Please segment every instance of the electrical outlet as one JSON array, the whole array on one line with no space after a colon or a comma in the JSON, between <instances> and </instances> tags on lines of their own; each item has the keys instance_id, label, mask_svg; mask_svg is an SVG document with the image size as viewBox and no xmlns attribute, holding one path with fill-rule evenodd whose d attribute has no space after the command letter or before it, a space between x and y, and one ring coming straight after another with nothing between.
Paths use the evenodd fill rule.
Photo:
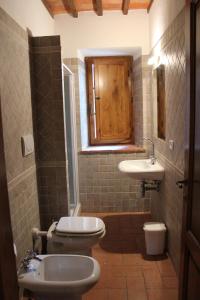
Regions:
<instances>
[{"instance_id":1,"label":"electrical outlet","mask_svg":"<svg viewBox=\"0 0 200 300\"><path fill-rule=\"evenodd\" d=\"M174 141L173 140L169 140L169 148L172 152L174 149Z\"/></svg>"}]
</instances>

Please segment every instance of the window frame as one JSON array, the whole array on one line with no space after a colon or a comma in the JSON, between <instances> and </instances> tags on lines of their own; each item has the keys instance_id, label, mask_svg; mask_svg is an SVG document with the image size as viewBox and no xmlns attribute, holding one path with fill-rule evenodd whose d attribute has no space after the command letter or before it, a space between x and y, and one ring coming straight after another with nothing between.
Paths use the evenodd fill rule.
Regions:
<instances>
[{"instance_id":1,"label":"window frame","mask_svg":"<svg viewBox=\"0 0 200 300\"><path fill-rule=\"evenodd\" d=\"M88 136L89 146L101 146L130 145L134 145L134 116L133 111L134 113L133 92L133 57L131 56L96 56L92 57L85 57L86 75L86 81L87 103L87 108L88 130ZM92 67L92 66L97 59L102 61L106 59L121 59L125 61L126 59L126 64L128 61L128 84L130 91L131 95L130 108L129 114L130 112L130 123L131 133L129 138L127 139L121 140L123 139L116 140L116 139L106 141L98 140L94 135L95 132L94 127L94 119L92 122L92 119L96 113L96 111L94 111L94 115L91 114L91 110L96 108L92 107L94 104L94 96L95 96L93 92L95 90L94 83L94 76L91 71Z\"/></svg>"}]
</instances>

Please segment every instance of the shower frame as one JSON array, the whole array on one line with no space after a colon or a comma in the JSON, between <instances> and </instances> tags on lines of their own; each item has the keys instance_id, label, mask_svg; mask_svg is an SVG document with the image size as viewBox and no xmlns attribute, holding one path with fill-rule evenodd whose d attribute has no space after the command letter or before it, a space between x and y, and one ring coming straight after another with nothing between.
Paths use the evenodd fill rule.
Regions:
<instances>
[{"instance_id":1,"label":"shower frame","mask_svg":"<svg viewBox=\"0 0 200 300\"><path fill-rule=\"evenodd\" d=\"M74 216L80 214L81 209L81 205L79 199L79 181L78 162L77 139L76 119L75 88L75 80L74 75L68 67L63 63L62 66L62 74L63 96L63 106L64 120L65 142L66 164L67 180L68 202L68 215ZM67 105L66 100L67 95L66 90L66 85L65 77L68 77L68 84L67 88L69 88L68 92L68 96L69 102ZM66 111L68 107L69 111Z\"/></svg>"}]
</instances>

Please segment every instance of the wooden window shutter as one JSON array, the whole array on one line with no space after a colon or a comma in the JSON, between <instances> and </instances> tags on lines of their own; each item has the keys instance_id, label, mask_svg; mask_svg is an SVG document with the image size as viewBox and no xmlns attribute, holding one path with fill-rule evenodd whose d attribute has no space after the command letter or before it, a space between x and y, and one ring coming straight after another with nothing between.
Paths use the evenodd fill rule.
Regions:
<instances>
[{"instance_id":1,"label":"wooden window shutter","mask_svg":"<svg viewBox=\"0 0 200 300\"><path fill-rule=\"evenodd\" d=\"M129 56L125 57L90 57L85 59L86 65L87 85L88 107L89 137L91 145L121 144L133 143L133 107L132 84L132 57Z\"/></svg>"}]
</instances>

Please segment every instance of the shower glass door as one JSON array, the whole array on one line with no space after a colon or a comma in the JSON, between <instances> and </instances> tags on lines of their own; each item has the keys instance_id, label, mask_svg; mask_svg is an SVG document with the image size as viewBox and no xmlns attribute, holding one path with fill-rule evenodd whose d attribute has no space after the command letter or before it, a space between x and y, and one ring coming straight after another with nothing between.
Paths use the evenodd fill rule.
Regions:
<instances>
[{"instance_id":1,"label":"shower glass door","mask_svg":"<svg viewBox=\"0 0 200 300\"><path fill-rule=\"evenodd\" d=\"M73 90L74 88L73 75L67 67L63 64L63 71L62 69L63 77L63 85L64 107L65 131L65 145L67 161L67 177L68 199L68 215L74 215L79 201L78 171L77 151L76 138L76 127L75 110L74 95Z\"/></svg>"}]
</instances>

